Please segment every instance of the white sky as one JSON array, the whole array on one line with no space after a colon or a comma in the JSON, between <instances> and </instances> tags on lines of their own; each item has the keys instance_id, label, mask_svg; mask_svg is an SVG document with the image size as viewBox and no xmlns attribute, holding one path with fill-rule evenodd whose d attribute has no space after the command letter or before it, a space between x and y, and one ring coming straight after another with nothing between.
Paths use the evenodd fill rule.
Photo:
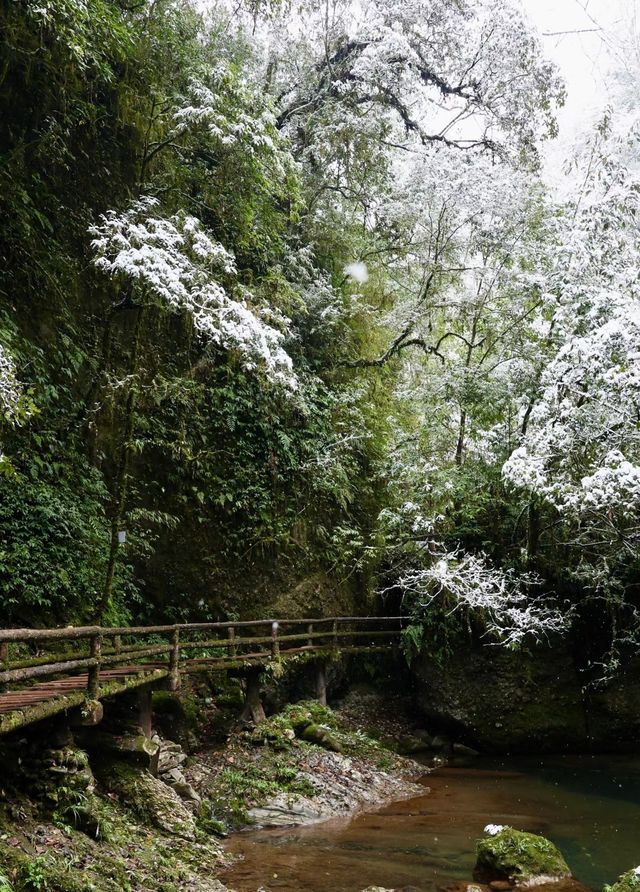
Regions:
<instances>
[{"instance_id":1,"label":"white sky","mask_svg":"<svg viewBox=\"0 0 640 892\"><path fill-rule=\"evenodd\" d=\"M541 36L545 55L557 64L566 82L568 94L565 107L558 113L562 140L568 140L584 127L607 102L607 75L612 66L615 47L611 35L634 27L635 0L522 0L526 13Z\"/></svg>"}]
</instances>

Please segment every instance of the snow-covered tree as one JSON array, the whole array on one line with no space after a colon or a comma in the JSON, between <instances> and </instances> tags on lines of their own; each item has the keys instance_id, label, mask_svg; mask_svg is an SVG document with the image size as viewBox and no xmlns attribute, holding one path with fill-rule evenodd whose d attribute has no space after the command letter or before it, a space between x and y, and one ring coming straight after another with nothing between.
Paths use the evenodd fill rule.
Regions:
<instances>
[{"instance_id":1,"label":"snow-covered tree","mask_svg":"<svg viewBox=\"0 0 640 892\"><path fill-rule=\"evenodd\" d=\"M278 98L278 125L296 130L299 150L313 152L315 126L324 122L330 127L325 139L332 140L332 127L352 134L359 131L365 139L413 141L420 145L440 143L468 149L479 147L501 152L519 149L533 150L541 129L554 130L553 105L563 92L553 67L541 60L537 41L528 30L516 5L495 0L468 0L442 3L431 0L368 0L364 3L340 2L317 4L303 1L297 5L298 20L284 20L271 42L268 71L273 91ZM373 119L378 121L377 129L367 131Z\"/></svg>"},{"instance_id":2,"label":"snow-covered tree","mask_svg":"<svg viewBox=\"0 0 640 892\"><path fill-rule=\"evenodd\" d=\"M0 418L10 425L18 423L30 414L30 406L25 403L22 385L18 379L14 360L10 353L0 343ZM2 452L2 442L0 438L0 469L5 461L5 457Z\"/></svg>"},{"instance_id":3,"label":"snow-covered tree","mask_svg":"<svg viewBox=\"0 0 640 892\"><path fill-rule=\"evenodd\" d=\"M505 478L552 505L583 536L610 541L625 549L637 547L637 498L640 494L640 440L638 424L640 417L640 290L638 284L638 222L640 182L624 161L621 152L638 140L634 129L622 140L605 141L580 200L564 212L564 247L550 274L549 306L552 310L552 340L557 350L541 373L539 398L526 407L523 442L516 448L504 467Z\"/></svg>"},{"instance_id":4,"label":"snow-covered tree","mask_svg":"<svg viewBox=\"0 0 640 892\"><path fill-rule=\"evenodd\" d=\"M143 198L122 213L109 211L91 231L96 266L109 275L132 286L139 300L156 303L172 312L186 313L192 318L194 327L204 342L237 352L246 369L262 371L270 381L295 389L297 383L290 358L283 347L284 333L271 323L286 327L286 320L269 308L252 306L251 292L238 283L233 256L208 234L196 217L180 214L167 218L157 215L158 201L152 198Z\"/></svg>"},{"instance_id":5,"label":"snow-covered tree","mask_svg":"<svg viewBox=\"0 0 640 892\"><path fill-rule=\"evenodd\" d=\"M541 596L532 593L539 580L529 574L518 575L492 566L482 554L475 555L462 552L441 550L433 553L428 567L408 571L398 579L397 584L414 620L418 620L437 602L446 615L471 614L483 625L487 637L508 647L515 648L530 640L539 641L552 635L566 632L570 623L570 615Z\"/></svg>"},{"instance_id":6,"label":"snow-covered tree","mask_svg":"<svg viewBox=\"0 0 640 892\"><path fill-rule=\"evenodd\" d=\"M0 410L7 421L14 419L18 410L22 394L22 389L17 377L15 365L10 353L0 344Z\"/></svg>"}]
</instances>

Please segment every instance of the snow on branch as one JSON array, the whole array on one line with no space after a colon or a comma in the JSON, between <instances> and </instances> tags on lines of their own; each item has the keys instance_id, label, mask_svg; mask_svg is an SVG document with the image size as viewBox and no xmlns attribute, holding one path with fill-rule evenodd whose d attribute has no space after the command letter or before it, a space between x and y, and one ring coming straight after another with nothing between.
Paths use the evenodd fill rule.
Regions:
<instances>
[{"instance_id":1,"label":"snow on branch","mask_svg":"<svg viewBox=\"0 0 640 892\"><path fill-rule=\"evenodd\" d=\"M437 600L452 614L464 610L476 612L484 621L488 635L495 638L504 646L515 648L528 638L540 640L551 634L566 632L570 615L547 603L539 596L532 596L530 589L539 580L532 574L518 575L511 570L504 570L491 566L484 554L475 555L456 550L441 552L429 567L412 570L402 575L397 584L413 604L413 611L417 616Z\"/></svg>"},{"instance_id":2,"label":"snow on branch","mask_svg":"<svg viewBox=\"0 0 640 892\"><path fill-rule=\"evenodd\" d=\"M132 283L139 295L148 302L155 302L176 313L188 313L203 341L239 352L246 370L261 370L270 381L292 390L298 386L291 359L282 346L288 321L271 308L252 306L250 292L237 282L234 258L221 244L211 238L197 218L182 214L166 218L157 214L158 200L148 197L135 202L124 212L108 211L90 231L95 265L111 277Z\"/></svg>"},{"instance_id":3,"label":"snow on branch","mask_svg":"<svg viewBox=\"0 0 640 892\"><path fill-rule=\"evenodd\" d=\"M22 388L17 378L16 373L15 365L12 358L5 348L0 345L0 411L6 420L11 422L15 419L18 412L22 395Z\"/></svg>"},{"instance_id":4,"label":"snow on branch","mask_svg":"<svg viewBox=\"0 0 640 892\"><path fill-rule=\"evenodd\" d=\"M5 348L0 343L0 421L3 417L9 424L14 425L19 423L30 414L28 406L23 405L23 389L17 377L14 361ZM4 464L5 458L2 452L0 441L0 467Z\"/></svg>"}]
</instances>

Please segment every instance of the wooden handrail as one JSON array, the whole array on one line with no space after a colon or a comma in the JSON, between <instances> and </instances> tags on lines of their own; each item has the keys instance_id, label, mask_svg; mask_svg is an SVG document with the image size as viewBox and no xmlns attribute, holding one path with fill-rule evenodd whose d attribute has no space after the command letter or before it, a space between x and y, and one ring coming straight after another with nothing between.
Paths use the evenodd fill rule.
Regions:
<instances>
[{"instance_id":1,"label":"wooden handrail","mask_svg":"<svg viewBox=\"0 0 640 892\"><path fill-rule=\"evenodd\" d=\"M260 652L265 662L280 659L282 644L288 649L284 653L336 651L354 648L356 639L392 638L400 634L405 617L327 617L277 620L273 619L124 627L85 626L50 629L0 629L0 643L2 658L0 669L0 684L28 681L46 676L72 674L88 670L87 691L92 700L98 696L101 667L134 664L142 666L152 657L166 657L171 687L178 687L180 668L191 662L199 663L203 657L192 659L185 655L191 651L221 649L222 655L203 658L213 665L216 660L223 664L257 658L255 653L243 653L242 648L265 645L269 648ZM79 654L54 654L47 663L41 654L31 662L23 658L12 669L9 651L9 645L38 641L74 641L89 640L89 650ZM145 641L123 644L123 639L142 638L158 635L167 638L166 644ZM215 631L224 632L224 637L206 637L202 640L191 636ZM105 639L113 641L113 648L104 648ZM253 629L257 634L246 634ZM291 649L295 643L302 646Z\"/></svg>"}]
</instances>

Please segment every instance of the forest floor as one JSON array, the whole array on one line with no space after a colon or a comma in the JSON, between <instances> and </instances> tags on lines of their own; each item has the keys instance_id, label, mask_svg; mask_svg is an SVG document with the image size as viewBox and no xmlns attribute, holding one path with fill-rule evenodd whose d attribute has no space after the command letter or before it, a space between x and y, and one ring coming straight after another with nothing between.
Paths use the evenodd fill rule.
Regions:
<instances>
[{"instance_id":1,"label":"forest floor","mask_svg":"<svg viewBox=\"0 0 640 892\"><path fill-rule=\"evenodd\" d=\"M218 878L230 860L220 836L249 823L261 826L318 821L371 808L384 802L425 792L411 780L428 769L396 754L392 747L413 729L403 701L362 692L351 693L336 712L309 700L289 706L254 728L236 727L220 748L204 747L188 756L179 744L158 737L160 765L144 764L148 754L92 750L89 755L71 738L50 736L44 749L42 738L3 744L2 758L5 769L0 785L0 892L39 890L50 892L224 892L225 887Z\"/></svg>"}]
</instances>

